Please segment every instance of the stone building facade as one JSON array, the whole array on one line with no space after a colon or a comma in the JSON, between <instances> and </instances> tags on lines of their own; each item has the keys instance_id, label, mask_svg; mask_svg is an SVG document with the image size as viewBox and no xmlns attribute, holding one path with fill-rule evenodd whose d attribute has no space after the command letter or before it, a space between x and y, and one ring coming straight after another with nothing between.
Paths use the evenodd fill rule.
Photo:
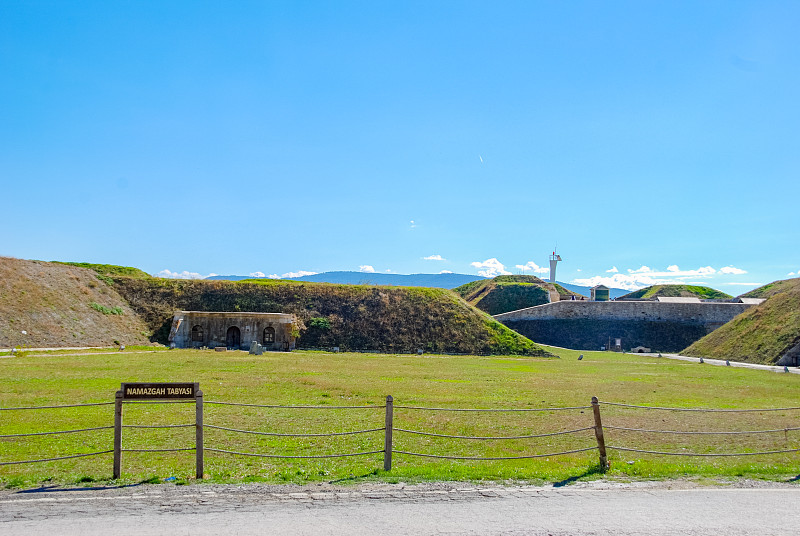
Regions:
<instances>
[{"instance_id":1,"label":"stone building facade","mask_svg":"<svg viewBox=\"0 0 800 536\"><path fill-rule=\"evenodd\" d=\"M214 312L178 311L174 316L169 338L170 345L179 348L195 348L204 347L213 348L222 346L232 349L249 349L252 342L257 342L266 350L289 351L295 349L296 321L294 314L245 312Z\"/></svg>"},{"instance_id":2,"label":"stone building facade","mask_svg":"<svg viewBox=\"0 0 800 536\"><path fill-rule=\"evenodd\" d=\"M536 342L561 347L590 350L645 347L657 352L679 352L697 340L731 320L751 306L750 304L726 302L702 302L696 299L690 302L685 298L678 298L678 303L671 300L645 301L561 301L496 315L495 319L512 329Z\"/></svg>"}]
</instances>

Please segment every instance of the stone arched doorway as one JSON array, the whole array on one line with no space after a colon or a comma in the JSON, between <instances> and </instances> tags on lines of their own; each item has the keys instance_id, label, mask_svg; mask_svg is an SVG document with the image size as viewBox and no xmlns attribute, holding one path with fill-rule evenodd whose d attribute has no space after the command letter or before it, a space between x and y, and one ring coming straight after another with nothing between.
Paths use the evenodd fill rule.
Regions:
<instances>
[{"instance_id":1,"label":"stone arched doorway","mask_svg":"<svg viewBox=\"0 0 800 536\"><path fill-rule=\"evenodd\" d=\"M232 326L228 328L226 336L226 347L233 349L239 349L241 340L241 333L239 328L235 326Z\"/></svg>"}]
</instances>

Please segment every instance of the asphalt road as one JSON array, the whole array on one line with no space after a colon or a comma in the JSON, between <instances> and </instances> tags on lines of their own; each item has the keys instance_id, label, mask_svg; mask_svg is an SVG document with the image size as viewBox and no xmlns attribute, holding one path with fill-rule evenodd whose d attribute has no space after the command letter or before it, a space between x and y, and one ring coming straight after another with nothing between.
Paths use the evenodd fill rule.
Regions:
<instances>
[{"instance_id":1,"label":"asphalt road","mask_svg":"<svg viewBox=\"0 0 800 536\"><path fill-rule=\"evenodd\" d=\"M746 482L724 487L705 487L683 482L624 484L597 482L561 487L480 486L460 483L444 483L413 486L395 485L363 485L355 488L320 485L304 487L253 485L230 486L212 485L151 485L109 489L63 488L0 492L0 535L46 534L51 535L238 535L261 534L302 535L445 535L654 535L797 535L800 525L800 486L793 484L772 484Z\"/></svg>"}]
</instances>

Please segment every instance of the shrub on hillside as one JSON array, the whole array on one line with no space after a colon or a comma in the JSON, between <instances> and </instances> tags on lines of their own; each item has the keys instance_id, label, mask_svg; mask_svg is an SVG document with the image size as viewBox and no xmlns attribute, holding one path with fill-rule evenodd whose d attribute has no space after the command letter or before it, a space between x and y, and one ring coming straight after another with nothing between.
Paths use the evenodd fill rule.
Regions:
<instances>
[{"instance_id":1,"label":"shrub on hillside","mask_svg":"<svg viewBox=\"0 0 800 536\"><path fill-rule=\"evenodd\" d=\"M338 346L344 350L376 350L386 352L413 352L420 348L430 352L476 354L502 353L532 355L549 355L545 350L475 309L448 290L416 287L385 287L260 280L239 282L194 280L139 279L119 278L116 285L120 292L153 329L155 340L166 344L173 314L179 310L277 312L294 313L304 325L297 343L299 347Z\"/></svg>"}]
</instances>

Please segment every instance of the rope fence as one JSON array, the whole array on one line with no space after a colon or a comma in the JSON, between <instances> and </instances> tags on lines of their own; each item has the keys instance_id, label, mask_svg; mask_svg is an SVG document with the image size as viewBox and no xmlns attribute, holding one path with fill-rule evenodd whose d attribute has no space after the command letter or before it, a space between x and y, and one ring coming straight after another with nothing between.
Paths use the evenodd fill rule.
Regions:
<instances>
[{"instance_id":1,"label":"rope fence","mask_svg":"<svg viewBox=\"0 0 800 536\"><path fill-rule=\"evenodd\" d=\"M353 453L334 454L322 455L279 455L271 454L249 453L225 450L221 449L206 447L206 451L223 453L255 457L285 459L314 459L337 458L361 456L382 453L384 450L381 450Z\"/></svg>"},{"instance_id":2,"label":"rope fence","mask_svg":"<svg viewBox=\"0 0 800 536\"><path fill-rule=\"evenodd\" d=\"M206 401L205 404L216 405L265 408L280 409L382 409L386 406L369 405L355 406L341 406L319 405L277 405L255 404L225 402L213 401Z\"/></svg>"},{"instance_id":3,"label":"rope fence","mask_svg":"<svg viewBox=\"0 0 800 536\"><path fill-rule=\"evenodd\" d=\"M492 461L550 458L598 450L602 470L609 468L607 450L659 456L708 457L746 457L800 453L800 437L790 436L790 432L800 431L800 426L775 427L775 424L790 424L784 415L768 429L726 430L705 430L703 419L684 430L602 424L601 407L639 412L662 411L720 414L738 414L799 411L800 407L772 408L690 408L650 406L601 401L593 396L591 405L536 408L455 408L394 405L393 397L387 396L385 404L347 406L331 405L290 405L243 403L220 401L203 401L203 393L196 388L191 399L160 400L126 400L119 391L114 402L0 408L0 411L50 410L115 405L114 425L63 430L1 434L0 439L9 440L91 432L115 429L113 449L24 460L0 461L0 466L43 463L114 453L114 478L119 478L121 453L173 453L195 451L198 478L203 478L204 453L209 453L275 459L309 459L348 458L383 454L384 470L391 471L393 454L415 457L447 460ZM203 422L203 404L241 408L296 411L313 410L384 410L383 423L369 427L369 415L364 429L327 432L309 430L285 431L248 429ZM538 430L508 435L450 434L441 429L424 430L395 426L395 409L434 414L443 412L464 413L516 413L578 411L590 410L594 417L580 416L576 422L570 416L560 422L571 422L561 430ZM213 430L255 436L279 438L309 438L322 439L383 433L383 448L358 443L363 450L355 452L335 452L324 454L293 454L289 452L244 452L239 449L205 444L204 430ZM395 448L394 433L455 441L520 441L567 436L577 437L560 443L562 450L547 453L527 452L532 446L527 443L517 444L513 449L521 451L519 455L503 455L503 451L487 452L494 455L479 456L451 454L456 447L444 442L436 442L439 452L417 452L413 449ZM747 439L738 443L743 452L697 452L707 447L678 451L658 448L669 444L668 440L648 442L640 439L638 445L627 446L614 439L613 444L606 445L606 434L641 434L714 437L759 436L784 433L786 443L765 439L761 449L752 447L757 444ZM122 404L195 403L195 422L182 424L122 424ZM122 448L122 429L166 430L181 428L195 428L195 445L176 448ZM593 432L596 445L580 446L581 433ZM399 418L415 420L409 415L400 413ZM611 419L619 417L610 411ZM588 419L583 427L580 419ZM551 442L548 450L554 450ZM715 443L714 447L727 443Z\"/></svg>"},{"instance_id":4,"label":"rope fence","mask_svg":"<svg viewBox=\"0 0 800 536\"><path fill-rule=\"evenodd\" d=\"M212 429L216 429L241 433L266 436L283 437L330 437L352 435L362 434L379 431L384 431L385 427L362 430L342 432L311 434L307 433L283 433L261 432L249 430L244 430L218 426L204 424L204 428Z\"/></svg>"},{"instance_id":5,"label":"rope fence","mask_svg":"<svg viewBox=\"0 0 800 536\"><path fill-rule=\"evenodd\" d=\"M79 458L93 456L115 452L112 450L107 450L96 452L71 455L49 458L45 459L29 460L20 461L4 462L0 462L0 466L23 464L36 463L56 461Z\"/></svg>"},{"instance_id":6,"label":"rope fence","mask_svg":"<svg viewBox=\"0 0 800 536\"><path fill-rule=\"evenodd\" d=\"M161 449L121 449L120 452L127 452L148 453L171 452L194 451L197 449L194 447L189 447L187 448L183 448Z\"/></svg>"},{"instance_id":7,"label":"rope fence","mask_svg":"<svg viewBox=\"0 0 800 536\"><path fill-rule=\"evenodd\" d=\"M203 428L260 436L288 438L325 438L351 436L385 431L385 427L378 427L366 429L340 432L318 433L299 432L295 433L271 432L248 430L209 424L204 424ZM204 447L204 451L241 456L275 459L322 459L345 458L378 454L385 451L377 450L343 453L297 455L289 454L271 454L239 451L212 447ZM264 404L249 404L209 401L208 404L254 408L302 410L320 410L385 409L385 405L336 406L328 405L286 405Z\"/></svg>"},{"instance_id":8,"label":"rope fence","mask_svg":"<svg viewBox=\"0 0 800 536\"><path fill-rule=\"evenodd\" d=\"M703 408L691 408L661 407L636 405L608 402L599 402L603 405L642 409L653 410L675 411L682 412L698 412L721 413L743 413L764 412L787 411L800 410L800 407L777 408L747 409L725 409Z\"/></svg>"},{"instance_id":9,"label":"rope fence","mask_svg":"<svg viewBox=\"0 0 800 536\"><path fill-rule=\"evenodd\" d=\"M113 429L113 426L105 426L103 427L95 427L79 429L58 431L42 432L29 433L15 434L10 434L0 435L0 438L29 437L32 436L37 436L54 435L74 433L90 431L101 430Z\"/></svg>"},{"instance_id":10,"label":"rope fence","mask_svg":"<svg viewBox=\"0 0 800 536\"><path fill-rule=\"evenodd\" d=\"M87 403L81 404L59 405L40 406L22 407L0 407L0 411L30 410L51 409L71 408L78 407L103 406L114 405L114 402L102 402L100 403Z\"/></svg>"},{"instance_id":11,"label":"rope fence","mask_svg":"<svg viewBox=\"0 0 800 536\"><path fill-rule=\"evenodd\" d=\"M419 435L446 438L477 440L506 440L523 439L549 437L570 434L594 429L594 427L584 427L579 429L557 432L537 434L510 436L472 436L452 435L440 434L396 428L393 430L401 432Z\"/></svg>"},{"instance_id":12,"label":"rope fence","mask_svg":"<svg viewBox=\"0 0 800 536\"><path fill-rule=\"evenodd\" d=\"M406 406L395 406L396 409L423 410L427 411L448 412L543 412L569 410L580 410L591 409L591 406L560 407L540 408L452 408L430 407Z\"/></svg>"},{"instance_id":13,"label":"rope fence","mask_svg":"<svg viewBox=\"0 0 800 536\"><path fill-rule=\"evenodd\" d=\"M113 429L113 426L103 426L99 427L90 427L78 429L10 434L1 434L0 438L5 439L28 437L47 436L59 435ZM41 463L95 456L114 452L112 450L94 452L74 454L29 460L5 461L0 461L0 466ZM92 407L113 405L113 402L101 402L97 403L90 403L55 405L32 406L20 407L0 407L0 411L16 411L37 410Z\"/></svg>"},{"instance_id":14,"label":"rope fence","mask_svg":"<svg viewBox=\"0 0 800 536\"><path fill-rule=\"evenodd\" d=\"M595 450L597 446L583 448L560 452L545 454L540 454L516 456L485 457L463 456L437 455L402 451L398 450L393 451L396 453L414 456L440 459L461 460L486 461L515 460L541 458L546 458Z\"/></svg>"},{"instance_id":15,"label":"rope fence","mask_svg":"<svg viewBox=\"0 0 800 536\"><path fill-rule=\"evenodd\" d=\"M391 470L391 453L425 458L455 460L487 461L518 460L553 457L577 453L595 449L595 446L575 449L567 449L559 452L498 456L468 456L426 453L391 448L391 432L392 426L391 417L388 413L392 405L391 397L387 397L387 452L385 456L384 470ZM478 440L482 441L519 440L559 436L594 430L594 425L576 429L535 434L521 434L505 436L476 436L448 434L407 429L403 428L393 428L397 432L423 436L457 440ZM395 406L399 409L435 412L460 412L475 413L479 412L498 413L515 413L548 412L571 410L588 410L592 406L581 406L534 408L452 408L409 406Z\"/></svg>"},{"instance_id":16,"label":"rope fence","mask_svg":"<svg viewBox=\"0 0 800 536\"><path fill-rule=\"evenodd\" d=\"M800 427L791 427L778 429L764 430L734 431L684 431L664 430L642 429L622 427L606 425L605 428L614 430L629 431L648 433L675 434L682 435L746 435L772 433L776 433L800 430Z\"/></svg>"},{"instance_id":17,"label":"rope fence","mask_svg":"<svg viewBox=\"0 0 800 536\"><path fill-rule=\"evenodd\" d=\"M697 430L689 431L639 428L609 425L604 425L606 430L641 433L646 434L667 434L681 436L746 436L783 433L788 442L789 431L799 431L800 427L788 427L767 429L734 431L726 430ZM612 445L607 445L608 449L617 451L666 456L697 457L739 457L762 456L800 452L800 448L769 450L760 450L748 452L683 452L667 451ZM800 407L768 408L719 409L715 408L691 408L661 407L605 402L600 402L603 405L638 410L649 410L719 414L719 413L738 414L744 414L770 412L788 412L800 410Z\"/></svg>"},{"instance_id":18,"label":"rope fence","mask_svg":"<svg viewBox=\"0 0 800 536\"><path fill-rule=\"evenodd\" d=\"M692 453L666 452L637 449L613 446L608 445L607 448L622 451L642 453L671 456L704 457L734 457L745 456L768 455L776 454L800 452L800 449L793 449L773 451L752 452L734 453Z\"/></svg>"},{"instance_id":19,"label":"rope fence","mask_svg":"<svg viewBox=\"0 0 800 536\"><path fill-rule=\"evenodd\" d=\"M122 428L127 428L150 429L165 429L178 428L195 427L195 424L178 424L176 425L122 425Z\"/></svg>"}]
</instances>

